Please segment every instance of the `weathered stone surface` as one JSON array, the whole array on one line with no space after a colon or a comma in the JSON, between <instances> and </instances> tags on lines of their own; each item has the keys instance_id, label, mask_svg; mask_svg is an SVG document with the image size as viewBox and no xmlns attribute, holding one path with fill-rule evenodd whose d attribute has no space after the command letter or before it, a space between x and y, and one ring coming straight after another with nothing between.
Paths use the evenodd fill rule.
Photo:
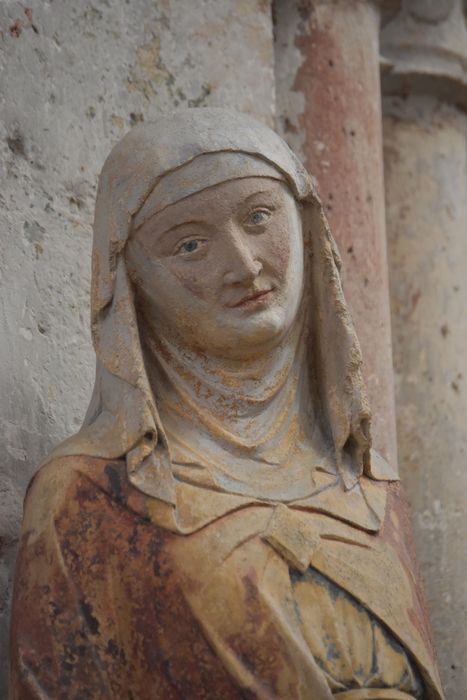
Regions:
<instances>
[{"instance_id":1,"label":"weathered stone surface","mask_svg":"<svg viewBox=\"0 0 467 700\"><path fill-rule=\"evenodd\" d=\"M467 164L466 149L467 119L455 110L428 98L386 99L384 116L387 217L394 357L396 381L397 423L401 475L411 502L415 540L422 570L447 697L453 700L467 696L466 639L467 590L465 584L467 552L462 538L467 528L465 501L467 444L466 418L467 412L467 291L466 276L467 252Z\"/></svg>"},{"instance_id":2,"label":"weathered stone surface","mask_svg":"<svg viewBox=\"0 0 467 700\"><path fill-rule=\"evenodd\" d=\"M359 344L342 293L337 255L310 177L277 134L247 116L226 109L190 109L136 128L114 147L99 178L93 246L91 317L98 367L94 393L83 429L60 445L36 477L27 495L12 607L11 700L49 696L180 700L260 698L320 700L358 696L443 700L423 598L416 579L407 512L396 474L370 448L370 413L362 381Z\"/></svg>"},{"instance_id":3,"label":"weathered stone surface","mask_svg":"<svg viewBox=\"0 0 467 700\"><path fill-rule=\"evenodd\" d=\"M393 381L385 229L378 44L380 14L372 2L322 1L304 3L281 0L277 5L276 66L277 76L277 117L284 136L302 155L309 169L316 177L323 202L343 259L343 276L344 290L350 305L362 347L365 374L373 416L374 446L397 467Z\"/></svg>"},{"instance_id":4,"label":"weathered stone surface","mask_svg":"<svg viewBox=\"0 0 467 700\"><path fill-rule=\"evenodd\" d=\"M467 695L466 644L463 622L467 608L465 581L467 557L458 535L466 530L465 501L467 432L465 418L467 405L465 388L467 331L465 274L467 263L467 167L466 146L467 124L467 35L464 3L460 0L404 0L398 13L381 32L382 84L385 116L384 125L386 198L398 437L401 474L411 502L415 538L427 594L447 697L454 700Z\"/></svg>"},{"instance_id":5,"label":"weathered stone surface","mask_svg":"<svg viewBox=\"0 0 467 700\"><path fill-rule=\"evenodd\" d=\"M9 552L0 569L0 607L4 613L8 596L9 565L21 515L21 502L27 482L52 445L79 427L89 395L94 371L94 360L90 344L88 302L90 267L91 228L97 174L111 146L133 124L179 106L226 105L251 113L271 124L274 104L272 26L268 0L209 0L205 2L186 0L135 0L130 3L98 1L84 3L31 0L27 9L19 2L7 0L0 6L0 111L1 183L0 192L2 239L0 262L3 307L1 341L3 459L0 480L0 538ZM0 637L1 650L6 648L4 625Z\"/></svg>"},{"instance_id":6,"label":"weathered stone surface","mask_svg":"<svg viewBox=\"0 0 467 700\"><path fill-rule=\"evenodd\" d=\"M405 0L400 11L384 28L381 35L381 75L384 95L431 95L467 110L467 34L464 16L466 5L460 0Z\"/></svg>"}]
</instances>

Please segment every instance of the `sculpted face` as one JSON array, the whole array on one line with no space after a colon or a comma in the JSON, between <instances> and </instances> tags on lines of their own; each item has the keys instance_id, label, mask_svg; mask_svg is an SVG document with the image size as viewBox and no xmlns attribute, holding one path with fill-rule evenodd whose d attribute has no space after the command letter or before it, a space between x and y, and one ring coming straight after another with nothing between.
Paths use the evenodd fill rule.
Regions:
<instances>
[{"instance_id":1,"label":"sculpted face","mask_svg":"<svg viewBox=\"0 0 467 700\"><path fill-rule=\"evenodd\" d=\"M249 177L228 181L201 191L183 199L157 213L134 232L127 245L126 258L129 271L136 287L137 298L146 316L168 337L183 345L205 352L226 357L239 358L265 351L279 342L291 327L299 309L303 285L303 244L300 217L295 199L285 183L266 177Z\"/></svg>"}]
</instances>

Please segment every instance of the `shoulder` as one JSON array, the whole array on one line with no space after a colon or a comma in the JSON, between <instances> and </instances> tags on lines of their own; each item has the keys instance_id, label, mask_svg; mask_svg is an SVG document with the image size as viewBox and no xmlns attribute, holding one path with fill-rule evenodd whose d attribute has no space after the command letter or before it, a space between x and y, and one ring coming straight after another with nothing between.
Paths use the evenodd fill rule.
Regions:
<instances>
[{"instance_id":1,"label":"shoulder","mask_svg":"<svg viewBox=\"0 0 467 700\"><path fill-rule=\"evenodd\" d=\"M123 470L125 465L124 460L109 460L82 455L57 457L43 463L30 481L26 494L24 506L23 532L29 530L42 531L47 528L50 523L63 509L67 502L76 497L80 485L87 481L99 483L110 467L114 473Z\"/></svg>"},{"instance_id":2,"label":"shoulder","mask_svg":"<svg viewBox=\"0 0 467 700\"><path fill-rule=\"evenodd\" d=\"M99 478L100 474L107 468L110 463L115 469L125 462L122 460L111 460L85 455L72 455L57 457L45 461L39 468L31 480L28 487L26 498L29 498L30 494L34 492L36 494L44 491L61 492L75 482L81 477Z\"/></svg>"}]
</instances>

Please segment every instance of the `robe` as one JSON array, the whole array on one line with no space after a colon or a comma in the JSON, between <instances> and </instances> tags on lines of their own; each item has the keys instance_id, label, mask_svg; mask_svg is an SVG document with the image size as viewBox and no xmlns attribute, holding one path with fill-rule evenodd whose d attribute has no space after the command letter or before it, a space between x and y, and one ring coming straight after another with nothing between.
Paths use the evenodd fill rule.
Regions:
<instances>
[{"instance_id":1,"label":"robe","mask_svg":"<svg viewBox=\"0 0 467 700\"><path fill-rule=\"evenodd\" d=\"M176 507L142 493L129 482L125 461L80 456L54 459L39 470L28 490L14 588L11 633L11 700L154 700L208 699L313 700L441 700L442 694L422 598L413 569L413 553L407 541L408 516L398 482L372 482L363 476L363 493L373 493L372 504L384 504L382 526L377 530L343 512L334 512L327 492L311 507L256 501L179 483Z\"/></svg>"}]
</instances>

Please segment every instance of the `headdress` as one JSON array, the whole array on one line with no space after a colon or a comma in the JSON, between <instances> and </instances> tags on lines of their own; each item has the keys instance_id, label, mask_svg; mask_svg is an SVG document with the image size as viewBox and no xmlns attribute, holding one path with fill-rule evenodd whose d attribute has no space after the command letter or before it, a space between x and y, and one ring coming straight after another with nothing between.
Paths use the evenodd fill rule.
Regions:
<instances>
[{"instance_id":1,"label":"headdress","mask_svg":"<svg viewBox=\"0 0 467 700\"><path fill-rule=\"evenodd\" d=\"M361 351L341 288L339 256L328 226L321 203L309 175L285 143L276 133L246 115L221 109L199 108L179 111L161 118L155 122L138 125L114 147L103 168L99 181L94 226L91 310L93 342L97 358L96 380L92 398L82 429L58 447L51 456L81 454L109 458L126 457L130 481L141 491L170 503L174 501L174 490L168 446L144 362L132 287L125 264L124 247L140 211L172 204L167 178L182 178L189 195L207 186L196 181L197 167L204 156L224 153L235 154L247 169L240 169L243 177L253 174L276 173L287 182L301 209L306 254L309 261L309 288L313 302L311 317L313 344L310 350L320 415L334 445L336 462L347 489L351 488L363 473L378 480L395 478L382 458L373 459L371 454L370 413L361 376ZM214 174L212 184L229 178L220 168L218 179ZM254 160L262 165L250 174L248 168Z\"/></svg>"}]
</instances>

